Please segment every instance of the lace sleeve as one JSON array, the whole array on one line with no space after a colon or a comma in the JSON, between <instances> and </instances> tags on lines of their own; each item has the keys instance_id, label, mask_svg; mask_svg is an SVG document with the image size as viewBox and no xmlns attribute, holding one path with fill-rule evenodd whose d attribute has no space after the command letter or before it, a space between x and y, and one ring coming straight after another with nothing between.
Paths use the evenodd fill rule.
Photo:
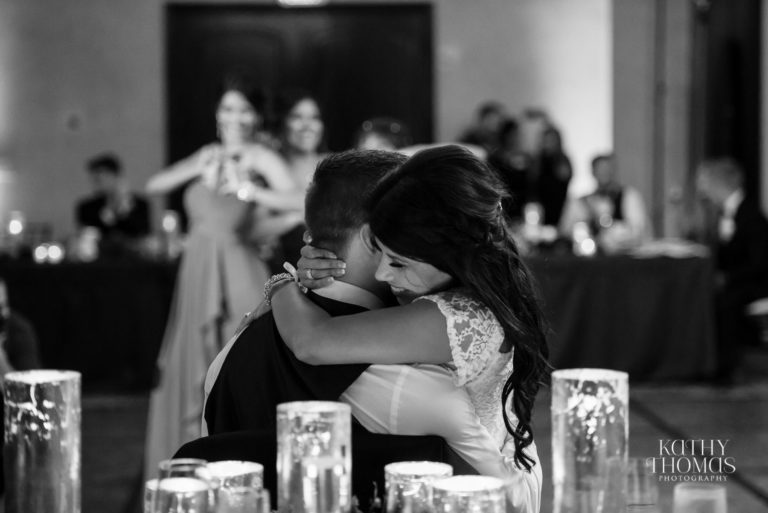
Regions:
<instances>
[{"instance_id":1,"label":"lace sleeve","mask_svg":"<svg viewBox=\"0 0 768 513\"><path fill-rule=\"evenodd\" d=\"M455 384L461 387L477 378L490 363L493 357L498 351L504 336L503 329L490 309L478 301L459 291L448 291L422 297L417 299L431 301L436 304L446 320L447 332L456 371Z\"/></svg>"}]
</instances>

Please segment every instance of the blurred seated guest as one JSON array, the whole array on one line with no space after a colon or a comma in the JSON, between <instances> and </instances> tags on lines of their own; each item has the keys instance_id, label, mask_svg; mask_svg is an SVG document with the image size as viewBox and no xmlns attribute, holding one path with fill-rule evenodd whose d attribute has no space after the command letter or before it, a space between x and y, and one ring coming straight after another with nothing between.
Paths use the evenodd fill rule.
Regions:
<instances>
[{"instance_id":1,"label":"blurred seated guest","mask_svg":"<svg viewBox=\"0 0 768 513\"><path fill-rule=\"evenodd\" d=\"M529 155L522 150L520 144L520 131L518 123L513 119L507 119L501 126L499 134L499 147L488 158L488 162L499 174L510 193L511 197L504 206L506 213L513 219L520 219L523 215L523 207L528 200L529 192L529 178L531 163Z\"/></svg>"},{"instance_id":2,"label":"blurred seated guest","mask_svg":"<svg viewBox=\"0 0 768 513\"><path fill-rule=\"evenodd\" d=\"M727 379L731 377L741 358L741 347L745 344L758 344L758 334L756 328L746 316L746 307L752 302L768 296L768 221L755 199L747 195L743 185L743 171L732 158L718 158L703 161L697 169L696 182L698 194L716 208L718 215L716 231L718 236L714 248L717 272L717 308L720 355L720 378Z\"/></svg>"},{"instance_id":3,"label":"blurred seated guest","mask_svg":"<svg viewBox=\"0 0 768 513\"><path fill-rule=\"evenodd\" d=\"M7 286L4 280L0 277L0 387L4 381L4 376L9 372L35 369L41 367L38 351L38 344L33 327L30 322L17 312L11 311ZM0 496L4 493L5 487L3 465L0 465ZM0 454L2 454L4 435L0 444ZM4 398L4 394L0 394L0 398Z\"/></svg>"},{"instance_id":4,"label":"blurred seated guest","mask_svg":"<svg viewBox=\"0 0 768 513\"><path fill-rule=\"evenodd\" d=\"M463 133L459 140L459 142L481 147L489 154L493 152L498 145L500 127L506 116L506 110L504 106L498 102L494 101L487 101L479 106L477 113L477 117L476 124Z\"/></svg>"},{"instance_id":5,"label":"blurred seated guest","mask_svg":"<svg viewBox=\"0 0 768 513\"><path fill-rule=\"evenodd\" d=\"M407 125L396 119L385 117L380 117L364 121L361 126L356 135L355 142L355 148L362 150L377 150L394 151L410 145L411 141L410 131Z\"/></svg>"},{"instance_id":6,"label":"blurred seated guest","mask_svg":"<svg viewBox=\"0 0 768 513\"><path fill-rule=\"evenodd\" d=\"M9 295L5 281L0 277L0 384L4 375L15 370L28 370L40 367L37 338L30 322L20 314L10 308Z\"/></svg>"},{"instance_id":7,"label":"blurred seated guest","mask_svg":"<svg viewBox=\"0 0 768 513\"><path fill-rule=\"evenodd\" d=\"M149 205L145 199L129 190L123 176L121 163L117 156L107 153L93 157L86 165L94 187L94 193L91 197L81 200L76 206L76 221L79 228L92 227L99 229L102 239L123 238L136 238L146 236L150 231Z\"/></svg>"},{"instance_id":8,"label":"blurred seated guest","mask_svg":"<svg viewBox=\"0 0 768 513\"><path fill-rule=\"evenodd\" d=\"M605 250L609 252L632 247L646 238L648 229L648 218L643 200L638 191L631 187L621 184L616 177L616 160L613 154L597 155L592 161L592 172L597 184L596 190L589 195L569 201L560 226L563 233L570 236L576 222L586 222Z\"/></svg>"},{"instance_id":9,"label":"blurred seated guest","mask_svg":"<svg viewBox=\"0 0 768 513\"><path fill-rule=\"evenodd\" d=\"M543 224L557 226L560 221L564 206L566 201L569 184L573 173L570 158L564 153L561 132L551 125L542 130L538 154L534 157L532 179L533 179L532 194L542 206L544 211Z\"/></svg>"}]
</instances>

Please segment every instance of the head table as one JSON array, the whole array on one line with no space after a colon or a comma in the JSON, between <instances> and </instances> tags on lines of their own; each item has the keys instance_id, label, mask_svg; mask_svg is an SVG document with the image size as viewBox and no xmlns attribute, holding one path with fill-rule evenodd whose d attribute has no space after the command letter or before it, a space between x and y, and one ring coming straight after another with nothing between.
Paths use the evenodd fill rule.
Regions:
<instances>
[{"instance_id":1,"label":"head table","mask_svg":"<svg viewBox=\"0 0 768 513\"><path fill-rule=\"evenodd\" d=\"M660 380L702 378L713 374L716 354L712 309L712 264L707 258L636 258L620 256L588 258L554 257L528 257L527 262L540 286L551 331L550 346L552 363L556 368L577 367L601 367L629 372L632 380ZM0 262L0 273L8 283L12 307L31 321L38 335L41 359L45 367L76 370L82 373L84 387L112 386L145 389L151 385L154 367L172 297L177 263L126 260L41 265L8 261Z\"/></svg>"}]
</instances>

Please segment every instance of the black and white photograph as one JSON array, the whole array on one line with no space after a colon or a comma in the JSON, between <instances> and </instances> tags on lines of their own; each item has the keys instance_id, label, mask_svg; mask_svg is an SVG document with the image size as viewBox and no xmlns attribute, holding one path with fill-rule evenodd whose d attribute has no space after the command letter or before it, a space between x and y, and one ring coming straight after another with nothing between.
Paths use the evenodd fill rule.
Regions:
<instances>
[{"instance_id":1,"label":"black and white photograph","mask_svg":"<svg viewBox=\"0 0 768 513\"><path fill-rule=\"evenodd\" d=\"M758 513L768 509L768 0L0 0L0 397L3 413L0 513Z\"/></svg>"}]
</instances>

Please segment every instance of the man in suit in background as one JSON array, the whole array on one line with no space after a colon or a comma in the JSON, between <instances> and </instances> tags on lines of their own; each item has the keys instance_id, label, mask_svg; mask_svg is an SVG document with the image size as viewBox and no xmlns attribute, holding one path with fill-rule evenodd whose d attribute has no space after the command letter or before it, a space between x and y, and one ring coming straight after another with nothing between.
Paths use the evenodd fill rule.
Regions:
<instances>
[{"instance_id":1,"label":"man in suit in background","mask_svg":"<svg viewBox=\"0 0 768 513\"><path fill-rule=\"evenodd\" d=\"M717 293L716 298L719 356L719 379L730 381L740 362L744 345L757 345L758 338L756 326L746 315L746 308L751 302L768 296L768 222L757 201L748 194L743 185L743 171L732 158L717 158L704 161L698 167L696 181L697 189L700 195L714 206L718 212L717 239L713 249L717 271Z\"/></svg>"},{"instance_id":2,"label":"man in suit in background","mask_svg":"<svg viewBox=\"0 0 768 513\"><path fill-rule=\"evenodd\" d=\"M133 239L148 235L150 230L149 205L145 199L130 191L123 177L121 163L117 156L108 153L94 156L86 165L94 187L94 194L78 203L76 209L76 220L78 228L91 227L98 229L102 238L106 240Z\"/></svg>"}]
</instances>

